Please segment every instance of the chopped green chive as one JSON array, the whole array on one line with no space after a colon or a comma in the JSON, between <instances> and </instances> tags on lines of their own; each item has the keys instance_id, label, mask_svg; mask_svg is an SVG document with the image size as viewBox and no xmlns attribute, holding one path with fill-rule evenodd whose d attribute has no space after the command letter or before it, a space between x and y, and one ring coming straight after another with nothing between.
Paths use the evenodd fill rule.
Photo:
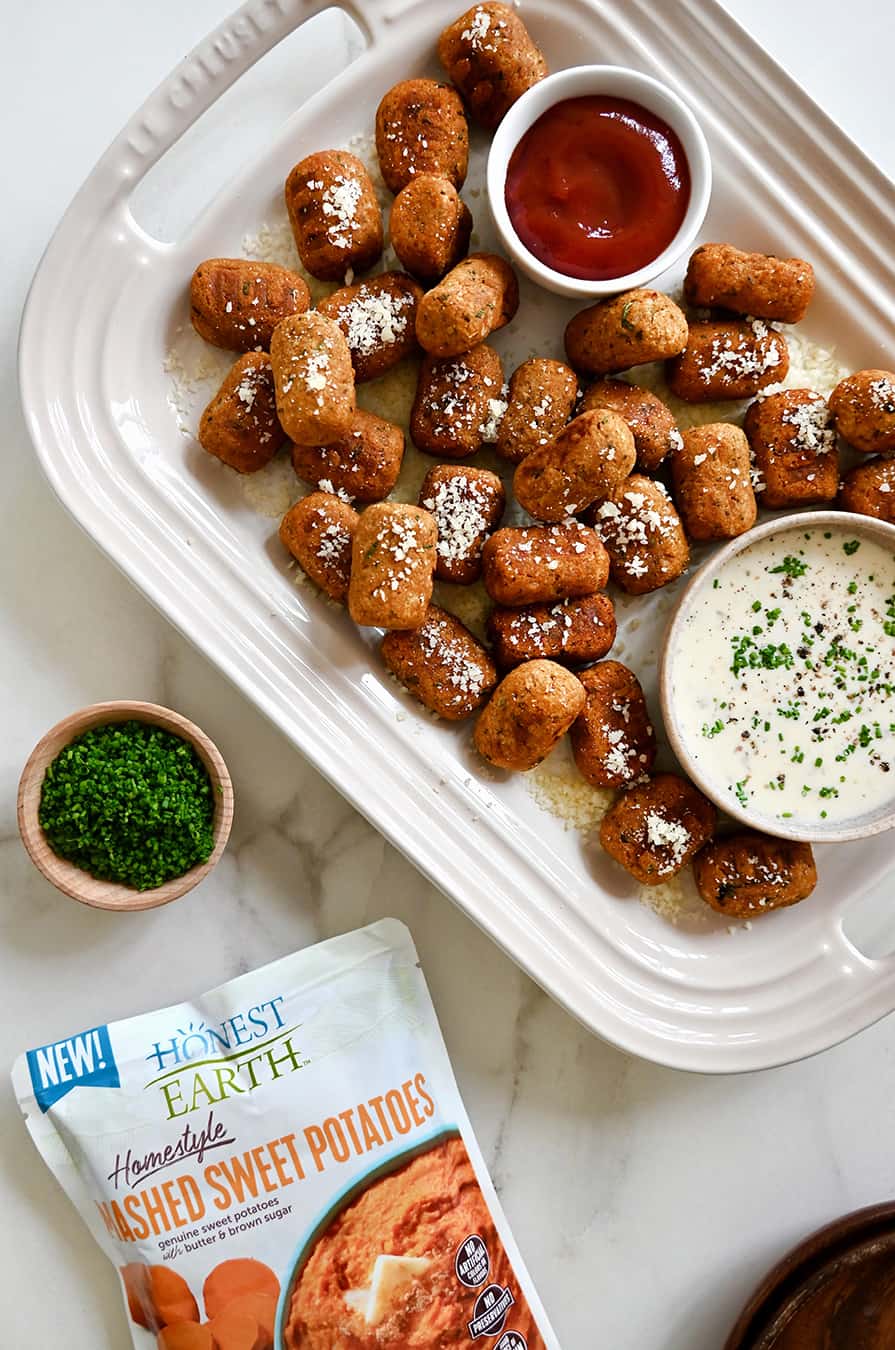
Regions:
<instances>
[{"instance_id":1,"label":"chopped green chive","mask_svg":"<svg viewBox=\"0 0 895 1350\"><path fill-rule=\"evenodd\" d=\"M793 555L786 555L781 564L775 567L768 569L772 574L783 574L791 578L797 578L803 576L808 569L808 564Z\"/></svg>"},{"instance_id":2,"label":"chopped green chive","mask_svg":"<svg viewBox=\"0 0 895 1350\"><path fill-rule=\"evenodd\" d=\"M121 883L140 891L154 888L207 860L213 849L214 796L208 773L193 747L185 740L157 726L134 720L92 728L65 746L49 766L44 777L38 820L54 852L97 878Z\"/></svg>"}]
</instances>

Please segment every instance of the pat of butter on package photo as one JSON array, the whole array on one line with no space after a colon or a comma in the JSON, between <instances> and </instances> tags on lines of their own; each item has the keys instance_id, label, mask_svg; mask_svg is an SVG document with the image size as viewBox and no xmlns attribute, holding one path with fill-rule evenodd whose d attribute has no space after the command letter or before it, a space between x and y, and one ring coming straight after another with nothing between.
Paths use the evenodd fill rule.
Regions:
<instances>
[{"instance_id":1,"label":"pat of butter on package photo","mask_svg":"<svg viewBox=\"0 0 895 1350\"><path fill-rule=\"evenodd\" d=\"M487 1346L487 1350L560 1350L509 1230L462 1103L410 934L398 921L385 920L281 959L181 1005L82 1031L18 1057L12 1080L33 1141L118 1272L135 1350L400 1350Z\"/></svg>"}]
</instances>

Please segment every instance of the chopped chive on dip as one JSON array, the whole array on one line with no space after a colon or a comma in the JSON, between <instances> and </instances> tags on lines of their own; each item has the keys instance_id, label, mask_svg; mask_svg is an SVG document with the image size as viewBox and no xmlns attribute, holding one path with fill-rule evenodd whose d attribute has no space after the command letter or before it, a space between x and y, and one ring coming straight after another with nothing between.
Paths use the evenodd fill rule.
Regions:
<instances>
[{"instance_id":1,"label":"chopped chive on dip","mask_svg":"<svg viewBox=\"0 0 895 1350\"><path fill-rule=\"evenodd\" d=\"M808 564L793 555L786 555L780 564L766 569L771 573L777 574L781 573L791 578L797 578L803 576L808 568Z\"/></svg>"},{"instance_id":2,"label":"chopped chive on dip","mask_svg":"<svg viewBox=\"0 0 895 1350\"><path fill-rule=\"evenodd\" d=\"M92 728L64 747L50 764L44 777L38 821L53 852L97 878L126 885L140 891L153 889L208 860L213 848L214 797L210 778L192 744L163 728L135 720Z\"/></svg>"}]
</instances>

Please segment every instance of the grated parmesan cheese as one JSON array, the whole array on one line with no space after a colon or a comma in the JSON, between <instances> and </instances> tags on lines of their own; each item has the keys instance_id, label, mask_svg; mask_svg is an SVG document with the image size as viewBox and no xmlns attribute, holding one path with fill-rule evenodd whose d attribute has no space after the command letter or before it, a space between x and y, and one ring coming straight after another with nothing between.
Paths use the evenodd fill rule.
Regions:
<instances>
[{"instance_id":1,"label":"grated parmesan cheese","mask_svg":"<svg viewBox=\"0 0 895 1350\"><path fill-rule=\"evenodd\" d=\"M438 532L436 549L438 557L446 562L466 561L480 553L483 539L489 524L490 515L489 508L491 496L487 488L473 478L457 473L436 483L433 493L421 504L435 516Z\"/></svg>"},{"instance_id":2,"label":"grated parmesan cheese","mask_svg":"<svg viewBox=\"0 0 895 1350\"><path fill-rule=\"evenodd\" d=\"M329 522L321 533L317 541L315 551L316 555L321 562L333 566L339 566L345 561L346 551L351 549L351 538L346 528L339 523ZM326 520L326 513L320 509L317 514Z\"/></svg>"},{"instance_id":3,"label":"grated parmesan cheese","mask_svg":"<svg viewBox=\"0 0 895 1350\"><path fill-rule=\"evenodd\" d=\"M895 413L895 388L888 377L880 377L870 383L870 392L872 401L876 407L888 414Z\"/></svg>"},{"instance_id":4,"label":"grated parmesan cheese","mask_svg":"<svg viewBox=\"0 0 895 1350\"><path fill-rule=\"evenodd\" d=\"M327 238L334 247L347 250L351 245L353 228L356 224L356 209L362 194L362 184L355 178L348 178L343 175L337 175L331 184L323 193L321 209L327 220ZM308 180L307 185L310 190L318 190L324 187L321 180Z\"/></svg>"},{"instance_id":5,"label":"grated parmesan cheese","mask_svg":"<svg viewBox=\"0 0 895 1350\"><path fill-rule=\"evenodd\" d=\"M469 43L472 50L476 52L494 51L494 44L486 42L491 25L490 14L480 7L476 7L468 27L461 32L461 39Z\"/></svg>"},{"instance_id":6,"label":"grated parmesan cheese","mask_svg":"<svg viewBox=\"0 0 895 1350\"><path fill-rule=\"evenodd\" d=\"M610 790L595 788L571 771L558 772L543 765L524 775L525 784L536 803L555 817L562 821L565 829L575 829L587 834L595 832L612 802L614 794Z\"/></svg>"},{"instance_id":7,"label":"grated parmesan cheese","mask_svg":"<svg viewBox=\"0 0 895 1350\"><path fill-rule=\"evenodd\" d=\"M646 839L650 848L669 854L669 861L666 866L660 866L661 871L676 871L681 867L692 840L691 833L681 822L670 820L655 810L647 812L645 821Z\"/></svg>"},{"instance_id":8,"label":"grated parmesan cheese","mask_svg":"<svg viewBox=\"0 0 895 1350\"><path fill-rule=\"evenodd\" d=\"M235 390L236 397L245 405L247 411L251 411L258 392L260 372L247 372Z\"/></svg>"},{"instance_id":9,"label":"grated parmesan cheese","mask_svg":"<svg viewBox=\"0 0 895 1350\"><path fill-rule=\"evenodd\" d=\"M713 338L710 349L711 359L701 368L700 377L707 385L714 378L723 373L735 378L762 375L780 364L783 356L783 347L776 329L770 329L761 321L753 319L749 322L757 344L772 336L773 340L763 349L740 340Z\"/></svg>"},{"instance_id":10,"label":"grated parmesan cheese","mask_svg":"<svg viewBox=\"0 0 895 1350\"><path fill-rule=\"evenodd\" d=\"M793 448L812 452L818 455L829 453L836 448L836 436L831 415L824 399L818 398L812 401L787 408L781 416L782 422L794 428L792 443Z\"/></svg>"},{"instance_id":11,"label":"grated parmesan cheese","mask_svg":"<svg viewBox=\"0 0 895 1350\"><path fill-rule=\"evenodd\" d=\"M453 704L464 705L471 698L478 698L482 692L485 672L481 664L470 660L463 642L452 630L445 619L438 616L427 620L418 632L418 640L425 656L444 668L449 684L457 691L450 700Z\"/></svg>"},{"instance_id":12,"label":"grated parmesan cheese","mask_svg":"<svg viewBox=\"0 0 895 1350\"><path fill-rule=\"evenodd\" d=\"M481 424L480 431L483 441L487 444L493 444L497 439L501 422L509 404L504 396L499 398L489 398L487 406L488 410L486 420Z\"/></svg>"},{"instance_id":13,"label":"grated parmesan cheese","mask_svg":"<svg viewBox=\"0 0 895 1350\"><path fill-rule=\"evenodd\" d=\"M364 355L369 355L385 345L393 345L401 340L406 332L413 302L412 296L404 293L396 294L362 285L356 295L340 316L347 321L347 342L352 352Z\"/></svg>"}]
</instances>

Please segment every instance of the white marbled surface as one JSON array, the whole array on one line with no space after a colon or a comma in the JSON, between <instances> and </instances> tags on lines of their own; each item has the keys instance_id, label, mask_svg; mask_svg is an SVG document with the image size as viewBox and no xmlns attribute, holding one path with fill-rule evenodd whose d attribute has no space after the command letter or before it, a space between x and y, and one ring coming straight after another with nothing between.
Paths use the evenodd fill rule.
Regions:
<instances>
[{"instance_id":1,"label":"white marbled surface","mask_svg":"<svg viewBox=\"0 0 895 1350\"><path fill-rule=\"evenodd\" d=\"M0 847L2 914L0 1061L5 1069L18 1051L75 1027L118 1018L209 986L298 946L389 913L405 918L415 934L463 1092L517 1237L566 1350L716 1350L754 1281L795 1239L836 1214L892 1195L893 1033L891 1020L813 1061L768 1073L724 1080L686 1076L628 1058L579 1029L346 805L252 708L139 597L70 522L39 475L17 406L15 336L29 279L53 225L101 150L154 84L224 13L226 0L138 5L135 0L9 7L0 56L4 130L1 412L4 476L0 504L3 673ZM222 745L238 786L239 810L231 848L211 883L169 909L126 918L84 910L60 898L29 865L15 833L15 783L31 744L58 717L94 699L139 696L171 705L198 719ZM2 1157L1 1347L65 1344L75 1350L118 1350L129 1341L114 1274L32 1148L5 1081L0 1090ZM832 0L729 0L730 8L891 174L895 155L880 89L888 88L895 19L873 0L851 0L847 19Z\"/></svg>"}]
</instances>

